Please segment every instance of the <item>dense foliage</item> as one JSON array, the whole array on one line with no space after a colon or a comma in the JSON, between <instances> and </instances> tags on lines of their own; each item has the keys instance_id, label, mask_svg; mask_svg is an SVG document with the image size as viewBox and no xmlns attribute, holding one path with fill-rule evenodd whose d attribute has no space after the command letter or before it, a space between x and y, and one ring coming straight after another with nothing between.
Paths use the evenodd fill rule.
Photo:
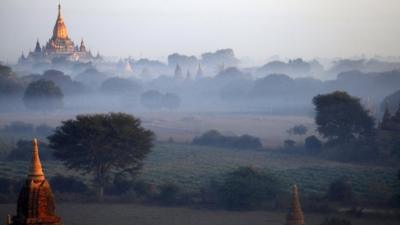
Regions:
<instances>
[{"instance_id":1,"label":"dense foliage","mask_svg":"<svg viewBox=\"0 0 400 225\"><path fill-rule=\"evenodd\" d=\"M29 84L24 93L23 99L26 107L36 110L52 110L60 108L63 106L63 94L61 90L53 81L41 79L42 80L35 81Z\"/></svg>"},{"instance_id":2,"label":"dense foliage","mask_svg":"<svg viewBox=\"0 0 400 225\"><path fill-rule=\"evenodd\" d=\"M93 174L95 183L99 190L99 197L103 196L103 189L109 181L112 175L118 174L134 174L142 167L142 161L150 151L153 144L154 135L151 131L143 128L140 120L131 115L122 113L110 113L106 114L79 115L74 119L64 121L61 126L56 128L55 133L48 138L50 142L50 146L55 150L54 155L57 159L62 160L68 168L79 170L85 173L89 173Z\"/></svg>"},{"instance_id":3,"label":"dense foliage","mask_svg":"<svg viewBox=\"0 0 400 225\"><path fill-rule=\"evenodd\" d=\"M193 139L192 144L197 145L202 145L219 147L239 149L259 149L263 147L259 138L248 135L236 136L225 136L220 133L216 130L211 130L206 132L200 136Z\"/></svg>"}]
</instances>

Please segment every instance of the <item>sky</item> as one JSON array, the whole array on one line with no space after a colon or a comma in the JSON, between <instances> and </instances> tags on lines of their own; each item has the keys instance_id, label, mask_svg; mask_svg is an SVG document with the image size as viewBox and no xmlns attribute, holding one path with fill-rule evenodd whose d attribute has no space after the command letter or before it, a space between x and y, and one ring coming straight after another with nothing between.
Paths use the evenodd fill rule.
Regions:
<instances>
[{"instance_id":1,"label":"sky","mask_svg":"<svg viewBox=\"0 0 400 225\"><path fill-rule=\"evenodd\" d=\"M400 0L394 0L188 0L61 0L62 12L71 39L78 44L83 37L87 47L95 53L99 52L104 56L141 58L145 57L164 61L168 55L176 52L183 54L199 56L203 53L223 48L233 48L238 58L251 58L257 61L264 61L275 55L287 58L302 57L308 59L316 57L350 57L363 54L368 55L397 56L400 52L400 25ZM57 13L58 0L0 0L0 61L14 63L22 52L26 53L33 48L38 38L43 46L51 36Z\"/></svg>"}]
</instances>

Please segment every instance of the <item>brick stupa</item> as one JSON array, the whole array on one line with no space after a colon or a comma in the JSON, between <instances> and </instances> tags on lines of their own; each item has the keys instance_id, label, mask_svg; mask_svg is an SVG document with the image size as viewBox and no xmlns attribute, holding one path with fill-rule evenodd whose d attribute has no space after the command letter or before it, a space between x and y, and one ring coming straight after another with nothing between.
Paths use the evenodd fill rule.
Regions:
<instances>
[{"instance_id":1,"label":"brick stupa","mask_svg":"<svg viewBox=\"0 0 400 225\"><path fill-rule=\"evenodd\" d=\"M297 185L294 185L292 189L292 200L289 212L288 212L285 225L304 225L304 218L300 203L299 198L298 190Z\"/></svg>"},{"instance_id":2,"label":"brick stupa","mask_svg":"<svg viewBox=\"0 0 400 225\"><path fill-rule=\"evenodd\" d=\"M53 193L48 182L45 178L39 156L39 151L37 139L33 139L33 153L31 165L27 178L19 194L17 205L17 215L12 217L8 216L7 223L9 225L62 225L61 218L55 214L55 205Z\"/></svg>"}]
</instances>

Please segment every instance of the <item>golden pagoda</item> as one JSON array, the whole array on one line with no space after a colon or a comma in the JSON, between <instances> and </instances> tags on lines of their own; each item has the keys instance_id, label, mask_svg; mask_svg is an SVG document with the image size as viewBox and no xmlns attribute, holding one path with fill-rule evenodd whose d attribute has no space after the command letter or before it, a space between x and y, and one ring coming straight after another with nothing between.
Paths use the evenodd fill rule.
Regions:
<instances>
[{"instance_id":1,"label":"golden pagoda","mask_svg":"<svg viewBox=\"0 0 400 225\"><path fill-rule=\"evenodd\" d=\"M17 215L12 217L8 216L6 225L62 225L61 220L62 219L55 214L55 203L53 194L49 184L45 178L39 156L39 151L37 139L33 139L33 153L31 165L28 174L28 176L19 194L17 205Z\"/></svg>"},{"instance_id":2,"label":"golden pagoda","mask_svg":"<svg viewBox=\"0 0 400 225\"><path fill-rule=\"evenodd\" d=\"M290 208L286 218L286 222L285 225L304 225L304 218L300 203L297 185L294 185L292 189L292 200Z\"/></svg>"},{"instance_id":3,"label":"golden pagoda","mask_svg":"<svg viewBox=\"0 0 400 225\"><path fill-rule=\"evenodd\" d=\"M75 51L74 44L70 39L68 36L67 28L64 22L64 20L61 14L61 4L59 4L58 7L58 14L56 22L53 31L53 35L46 45L46 50L51 52L64 53L71 53Z\"/></svg>"},{"instance_id":4,"label":"golden pagoda","mask_svg":"<svg viewBox=\"0 0 400 225\"><path fill-rule=\"evenodd\" d=\"M101 56L98 54L95 58L92 54L90 50L88 52L82 38L80 45L81 46L75 45L68 35L68 31L61 12L61 5L59 2L58 7L58 13L56 21L53 29L53 33L51 37L45 46L40 47L39 39L37 41L35 51L29 53L26 58L23 53L19 60L19 64L38 63L51 63L53 59L64 59L70 61L75 61L88 62L97 60L101 60Z\"/></svg>"}]
</instances>

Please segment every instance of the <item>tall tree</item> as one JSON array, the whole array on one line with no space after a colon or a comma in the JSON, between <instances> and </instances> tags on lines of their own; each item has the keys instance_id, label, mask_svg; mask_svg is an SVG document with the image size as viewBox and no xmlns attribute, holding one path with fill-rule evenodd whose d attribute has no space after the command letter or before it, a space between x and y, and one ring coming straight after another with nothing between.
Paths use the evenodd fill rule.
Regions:
<instances>
[{"instance_id":1,"label":"tall tree","mask_svg":"<svg viewBox=\"0 0 400 225\"><path fill-rule=\"evenodd\" d=\"M103 196L103 189L113 176L128 174L133 175L141 169L143 160L150 151L153 144L154 136L153 132L142 127L140 120L131 115L122 113L110 113L106 114L79 115L74 119L64 121L60 127L57 127L55 133L48 138L50 142L50 147L55 150L54 155L56 158L62 160L69 169L75 169L94 176L94 182L98 189L98 194L100 201Z\"/></svg>"},{"instance_id":2,"label":"tall tree","mask_svg":"<svg viewBox=\"0 0 400 225\"><path fill-rule=\"evenodd\" d=\"M318 131L326 138L328 138L331 143L349 143L353 141L357 141L368 140L374 135L375 131L374 127L375 123L374 118L369 113L361 104L359 99L351 96L345 92L337 91L329 94L319 95L313 98L313 102L315 106L316 114L315 122L318 126Z\"/></svg>"},{"instance_id":3,"label":"tall tree","mask_svg":"<svg viewBox=\"0 0 400 225\"><path fill-rule=\"evenodd\" d=\"M38 110L50 110L60 108L63 106L63 94L61 90L53 81L49 80L42 79L37 81L31 82L26 89L24 93L23 99L26 106L31 109Z\"/></svg>"}]
</instances>

